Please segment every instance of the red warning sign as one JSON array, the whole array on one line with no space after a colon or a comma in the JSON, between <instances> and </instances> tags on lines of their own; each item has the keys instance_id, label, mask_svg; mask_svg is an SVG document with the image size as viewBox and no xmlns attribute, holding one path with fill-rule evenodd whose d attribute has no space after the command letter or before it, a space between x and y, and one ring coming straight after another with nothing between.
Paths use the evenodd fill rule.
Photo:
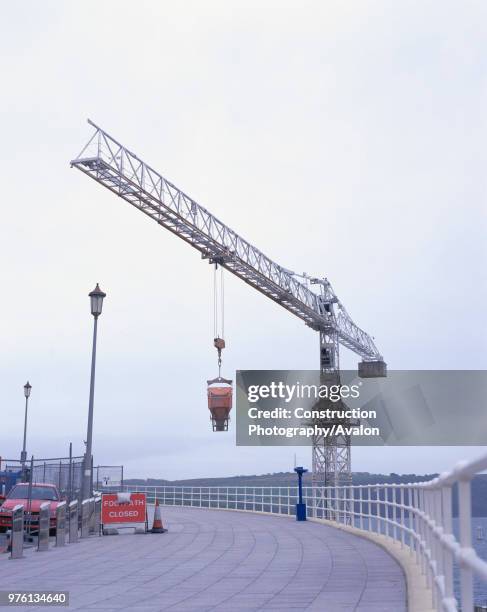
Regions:
<instances>
[{"instance_id":1,"label":"red warning sign","mask_svg":"<svg viewBox=\"0 0 487 612\"><path fill-rule=\"evenodd\" d=\"M118 494L102 494L102 509L101 522L105 525L109 524L128 523L145 523L146 519L146 493L126 493Z\"/></svg>"}]
</instances>

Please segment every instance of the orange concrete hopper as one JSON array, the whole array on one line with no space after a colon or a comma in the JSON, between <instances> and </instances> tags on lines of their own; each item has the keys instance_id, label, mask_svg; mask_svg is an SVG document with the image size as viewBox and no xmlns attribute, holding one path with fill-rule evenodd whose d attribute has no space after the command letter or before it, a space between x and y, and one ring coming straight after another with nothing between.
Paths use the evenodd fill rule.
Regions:
<instances>
[{"instance_id":1,"label":"orange concrete hopper","mask_svg":"<svg viewBox=\"0 0 487 612\"><path fill-rule=\"evenodd\" d=\"M210 411L213 431L227 431L228 429L229 416L232 406L232 386L211 386L209 383L207 392L208 396L208 407Z\"/></svg>"}]
</instances>

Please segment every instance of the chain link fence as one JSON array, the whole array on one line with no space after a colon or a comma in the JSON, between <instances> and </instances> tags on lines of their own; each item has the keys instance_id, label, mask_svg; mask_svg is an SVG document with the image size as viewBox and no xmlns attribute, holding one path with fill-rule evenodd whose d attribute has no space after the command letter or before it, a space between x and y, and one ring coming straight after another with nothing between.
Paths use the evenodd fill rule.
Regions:
<instances>
[{"instance_id":1,"label":"chain link fence","mask_svg":"<svg viewBox=\"0 0 487 612\"><path fill-rule=\"evenodd\" d=\"M27 482L53 484L57 486L62 497L69 501L80 498L83 474L83 456L48 459L35 459L27 461L24 465L18 460L2 460L2 468L5 473L19 474L18 479L12 480L11 485L17 480ZM95 466L92 471L93 483L93 488L98 491L106 491L123 486L123 466Z\"/></svg>"},{"instance_id":2,"label":"chain link fence","mask_svg":"<svg viewBox=\"0 0 487 612\"><path fill-rule=\"evenodd\" d=\"M123 466L119 465L113 466L96 466L93 473L94 475L93 488L97 491L103 491L108 492L114 488L116 489L123 487L124 481Z\"/></svg>"},{"instance_id":3,"label":"chain link fence","mask_svg":"<svg viewBox=\"0 0 487 612\"><path fill-rule=\"evenodd\" d=\"M83 457L73 457L69 458L41 459L36 459L29 461L23 466L21 462L16 460L8 460L5 464L5 472L24 472L22 480L27 482L53 484L57 486L62 496L69 500L77 498L80 492L82 479L83 467Z\"/></svg>"}]
</instances>

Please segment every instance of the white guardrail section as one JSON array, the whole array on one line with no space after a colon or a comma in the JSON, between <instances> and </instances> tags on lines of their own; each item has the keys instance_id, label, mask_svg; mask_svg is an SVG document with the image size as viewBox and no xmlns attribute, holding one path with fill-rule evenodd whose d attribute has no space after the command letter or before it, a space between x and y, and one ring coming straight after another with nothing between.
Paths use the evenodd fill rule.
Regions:
<instances>
[{"instance_id":1,"label":"white guardrail section","mask_svg":"<svg viewBox=\"0 0 487 612\"><path fill-rule=\"evenodd\" d=\"M476 461L459 463L451 472L447 472L432 480L420 483L361 485L319 488L303 487L303 495L309 517L323 518L368 532L373 532L400 543L401 547L407 547L424 575L432 594L433 608L450 612L473 610L473 576L487 582L487 561L480 558L472 546L471 481L476 474L487 470L487 454ZM297 487L232 487L138 486L124 485L123 490L147 493L148 503L155 503L156 498L161 505L224 509L293 515L297 501ZM458 539L453 533L452 504L454 485L458 489L459 531ZM460 577L460 602L454 597L454 561L458 564Z\"/></svg>"}]
</instances>

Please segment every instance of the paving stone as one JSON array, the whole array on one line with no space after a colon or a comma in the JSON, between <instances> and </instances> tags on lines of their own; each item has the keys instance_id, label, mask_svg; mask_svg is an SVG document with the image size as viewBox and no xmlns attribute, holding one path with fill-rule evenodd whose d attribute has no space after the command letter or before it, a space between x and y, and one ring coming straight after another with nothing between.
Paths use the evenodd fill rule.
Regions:
<instances>
[{"instance_id":1,"label":"paving stone","mask_svg":"<svg viewBox=\"0 0 487 612\"><path fill-rule=\"evenodd\" d=\"M161 535L154 534L95 537L41 554L29 549L22 560L9 561L6 555L0 555L0 573L3 589L70 590L70 610L156 612L206 612L307 610L325 612L355 611L360 612L406 612L406 587L401 567L383 549L366 540L329 526L268 515L177 507L162 507L163 522L170 531ZM31 609L16 607L18 611Z\"/></svg>"}]
</instances>

